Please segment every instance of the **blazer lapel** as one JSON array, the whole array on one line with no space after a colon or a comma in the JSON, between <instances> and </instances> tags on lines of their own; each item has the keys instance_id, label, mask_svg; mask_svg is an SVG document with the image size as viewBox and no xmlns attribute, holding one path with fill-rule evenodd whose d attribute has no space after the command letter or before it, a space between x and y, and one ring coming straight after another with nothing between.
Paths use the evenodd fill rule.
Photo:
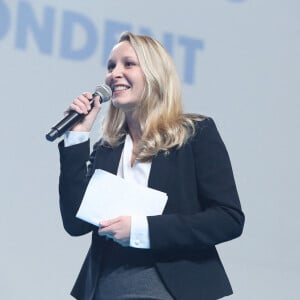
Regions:
<instances>
[{"instance_id":1,"label":"blazer lapel","mask_svg":"<svg viewBox=\"0 0 300 300\"><path fill-rule=\"evenodd\" d=\"M97 155L96 166L96 168L99 168L109 172L113 174L117 174L120 159L121 155L124 145L124 143L123 143L118 146L114 148L108 147L103 146Z\"/></svg>"},{"instance_id":2,"label":"blazer lapel","mask_svg":"<svg viewBox=\"0 0 300 300\"><path fill-rule=\"evenodd\" d=\"M148 185L148 187L167 193L168 193L169 187L169 181L171 173L172 160L174 156L174 153L171 149L171 152L167 155L166 156L163 152L159 152L152 160L151 168L149 176ZM166 210L167 206L166 204L166 207L164 211Z\"/></svg>"}]
</instances>

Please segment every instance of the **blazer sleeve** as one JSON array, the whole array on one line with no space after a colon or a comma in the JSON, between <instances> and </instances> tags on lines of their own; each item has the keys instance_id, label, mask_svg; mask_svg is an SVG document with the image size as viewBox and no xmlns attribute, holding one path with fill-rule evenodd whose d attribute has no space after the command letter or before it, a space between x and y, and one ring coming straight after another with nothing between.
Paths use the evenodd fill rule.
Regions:
<instances>
[{"instance_id":1,"label":"blazer sleeve","mask_svg":"<svg viewBox=\"0 0 300 300\"><path fill-rule=\"evenodd\" d=\"M195 166L195 176L190 178L196 178L198 200L201 204L202 210L191 214L169 214L148 217L151 249L162 250L194 250L213 246L219 243L233 239L241 235L244 224L244 215L242 211L236 186L230 161L227 151L214 122L210 117L198 123L196 133L191 142ZM185 184L181 182L177 184Z\"/></svg>"},{"instance_id":2,"label":"blazer sleeve","mask_svg":"<svg viewBox=\"0 0 300 300\"><path fill-rule=\"evenodd\" d=\"M59 190L59 197L60 209L64 227L69 234L73 236L83 235L91 231L91 230L96 227L75 217L79 208L90 178L94 170L93 164L95 156L97 145L95 145L93 153L90 156L90 141L85 142L68 147L64 147L64 143L63 141L59 143L60 163Z\"/></svg>"}]
</instances>

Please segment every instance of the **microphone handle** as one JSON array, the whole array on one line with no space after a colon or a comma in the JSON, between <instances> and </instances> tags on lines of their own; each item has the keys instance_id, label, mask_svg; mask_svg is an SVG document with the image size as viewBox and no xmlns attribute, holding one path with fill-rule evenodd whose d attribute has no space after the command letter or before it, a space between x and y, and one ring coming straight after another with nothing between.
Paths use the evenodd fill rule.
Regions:
<instances>
[{"instance_id":1,"label":"microphone handle","mask_svg":"<svg viewBox=\"0 0 300 300\"><path fill-rule=\"evenodd\" d=\"M79 123L85 116L84 114L80 114L75 111L71 110L63 119L54 126L51 129L46 135L46 139L51 142L55 140L57 138L61 136L67 131L72 128L75 124ZM94 102L94 98L100 94L95 93L90 101L91 107L93 107ZM103 101L101 97L100 98L100 103L104 102Z\"/></svg>"}]
</instances>

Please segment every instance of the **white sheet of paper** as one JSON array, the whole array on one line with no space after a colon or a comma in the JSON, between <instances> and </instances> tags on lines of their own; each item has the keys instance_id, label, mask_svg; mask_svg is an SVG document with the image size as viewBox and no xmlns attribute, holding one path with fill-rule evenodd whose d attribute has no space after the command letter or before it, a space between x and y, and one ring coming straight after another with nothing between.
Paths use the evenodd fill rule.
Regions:
<instances>
[{"instance_id":1,"label":"white sheet of paper","mask_svg":"<svg viewBox=\"0 0 300 300\"><path fill-rule=\"evenodd\" d=\"M133 215L150 216L162 214L164 208L167 200L167 194L126 180L110 173L100 169L96 169L90 181L79 209L76 215L79 218L94 225L98 226L100 221L109 219L124 215L132 216Z\"/></svg>"}]
</instances>

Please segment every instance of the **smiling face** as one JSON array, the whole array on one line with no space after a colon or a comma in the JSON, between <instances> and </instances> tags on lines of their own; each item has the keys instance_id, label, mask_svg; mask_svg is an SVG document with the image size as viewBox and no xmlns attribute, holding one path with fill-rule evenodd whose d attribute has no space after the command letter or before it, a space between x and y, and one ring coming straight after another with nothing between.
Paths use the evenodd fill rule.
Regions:
<instances>
[{"instance_id":1,"label":"smiling face","mask_svg":"<svg viewBox=\"0 0 300 300\"><path fill-rule=\"evenodd\" d=\"M115 107L119 108L125 112L134 111L137 106L140 102L143 96L145 85L145 77L141 67L136 53L128 41L122 41L113 48L110 54L107 67L107 73L105 83L111 87L113 93L112 96L112 102Z\"/></svg>"}]
</instances>

